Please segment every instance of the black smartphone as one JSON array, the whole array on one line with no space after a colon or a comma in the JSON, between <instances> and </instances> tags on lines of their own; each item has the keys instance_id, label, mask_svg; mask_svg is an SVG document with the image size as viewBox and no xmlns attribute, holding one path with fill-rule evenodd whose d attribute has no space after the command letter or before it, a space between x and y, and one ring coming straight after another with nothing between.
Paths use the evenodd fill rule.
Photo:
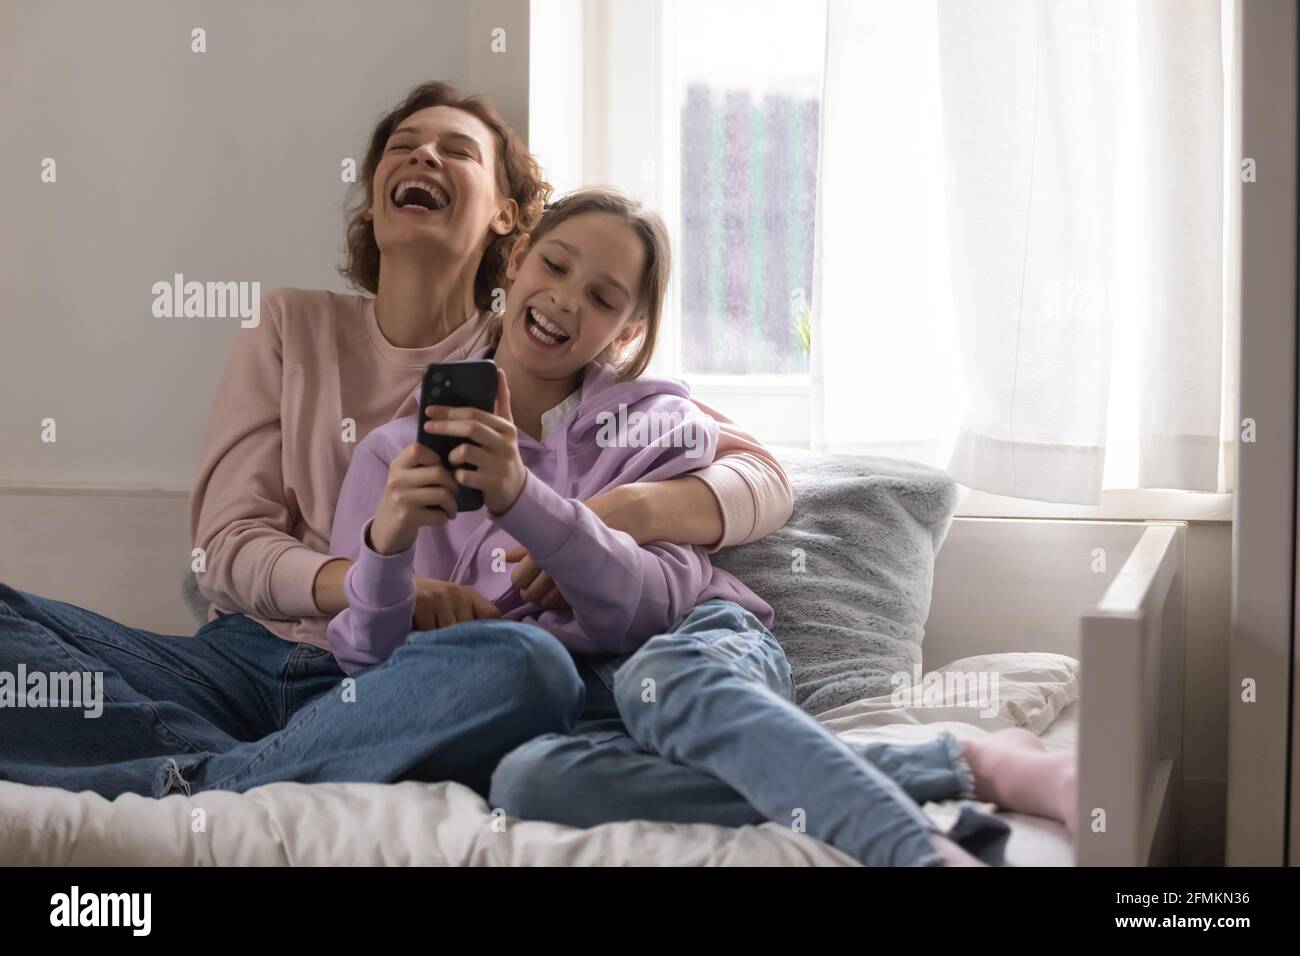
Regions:
<instances>
[{"instance_id":1,"label":"black smartphone","mask_svg":"<svg viewBox=\"0 0 1300 956\"><path fill-rule=\"evenodd\" d=\"M497 392L497 373L495 363L489 360L429 364L423 373L418 421L418 441L438 453L444 466L453 473L456 467L448 461L452 450L469 439L450 436L429 434L425 430L427 406L434 405L479 408L490 413L494 411ZM484 506L481 491L460 485L457 494L457 509L461 512L474 511ZM459 467L475 470L473 465L466 464Z\"/></svg>"}]
</instances>

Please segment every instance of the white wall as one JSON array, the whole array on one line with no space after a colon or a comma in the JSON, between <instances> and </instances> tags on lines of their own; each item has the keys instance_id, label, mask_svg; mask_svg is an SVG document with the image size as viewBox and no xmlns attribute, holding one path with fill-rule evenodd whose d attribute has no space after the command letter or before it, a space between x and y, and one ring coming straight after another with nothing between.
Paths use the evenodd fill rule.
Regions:
<instances>
[{"instance_id":1,"label":"white wall","mask_svg":"<svg viewBox=\"0 0 1300 956\"><path fill-rule=\"evenodd\" d=\"M509 124L528 141L530 134L529 112L530 102L530 38L531 6L529 0L473 0L471 7L468 48L469 58L466 88L489 98L496 104Z\"/></svg>"},{"instance_id":2,"label":"white wall","mask_svg":"<svg viewBox=\"0 0 1300 956\"><path fill-rule=\"evenodd\" d=\"M527 130L528 0L389 0L374 5L346 0L63 2L6 1L0 9L0 113L5 144L0 153L0 389L0 484L138 485L183 490L190 486L213 390L239 323L234 319L155 319L151 286L180 271L187 279L346 289L335 270L343 249L341 160L362 157L373 121L418 82L445 78L498 100L509 122ZM491 53L490 29L506 27L506 53ZM55 418L57 442L41 442L41 420ZM191 52L191 30L206 29L206 53ZM41 182L42 160L55 159L57 182Z\"/></svg>"}]
</instances>

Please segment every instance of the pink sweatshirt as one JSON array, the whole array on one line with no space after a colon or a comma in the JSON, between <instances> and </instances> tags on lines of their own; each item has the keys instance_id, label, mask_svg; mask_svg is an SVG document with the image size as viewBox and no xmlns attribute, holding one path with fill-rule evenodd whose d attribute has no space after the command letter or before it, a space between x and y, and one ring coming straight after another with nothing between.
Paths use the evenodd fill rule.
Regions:
<instances>
[{"instance_id":1,"label":"pink sweatshirt","mask_svg":"<svg viewBox=\"0 0 1300 956\"><path fill-rule=\"evenodd\" d=\"M312 290L278 289L262 295L259 326L238 331L212 405L190 504L192 545L204 551L205 570L196 577L200 592L213 603L210 620L220 612L245 612L282 638L328 648L326 615L316 606L312 594L316 573L333 557L328 550L337 498L354 449L374 428L416 411L414 392L426 364L459 360L481 348L489 317L477 314L437 345L412 349L395 347L380 332L371 298ZM782 526L791 514L792 500L786 476L768 451L718 413L697 401L697 405L720 424L716 461L695 474L713 489L723 512L724 534L717 548L755 540Z\"/></svg>"}]
</instances>

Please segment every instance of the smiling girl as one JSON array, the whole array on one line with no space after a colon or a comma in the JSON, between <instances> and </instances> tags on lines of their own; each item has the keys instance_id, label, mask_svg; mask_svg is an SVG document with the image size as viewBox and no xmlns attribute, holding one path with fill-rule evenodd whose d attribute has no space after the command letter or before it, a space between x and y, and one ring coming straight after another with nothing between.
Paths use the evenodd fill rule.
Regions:
<instances>
[{"instance_id":1,"label":"smiling girl","mask_svg":"<svg viewBox=\"0 0 1300 956\"><path fill-rule=\"evenodd\" d=\"M489 345L471 357L495 360L499 382L496 412L430 407L429 433L469 438L450 455L455 475L443 468L436 453L416 441L417 415L397 419L375 430L358 446L340 492L329 549L357 559L344 584L350 607L332 620L327 633L336 657L349 673L385 660L407 639L414 609L416 576L465 586L493 607L476 616L535 622L576 653L609 655L633 650L701 602L716 598L733 600L770 622L771 609L729 575L712 567L703 548L661 541L639 546L632 537L603 524L582 501L628 483L666 481L709 464L716 455L718 424L699 410L680 383L639 377L652 352L667 270L668 246L660 219L615 192L587 191L570 196L545 213L531 237L521 237L509 262L510 289L503 318L489 331ZM555 611L526 600L503 566L503 556L521 546L555 580L570 606ZM620 412L673 424L657 443L601 440ZM458 516L455 493L458 482L482 491L485 508Z\"/></svg>"},{"instance_id":2,"label":"smiling girl","mask_svg":"<svg viewBox=\"0 0 1300 956\"><path fill-rule=\"evenodd\" d=\"M651 357L668 270L669 249L661 220L634 200L608 190L583 190L556 202L511 252L504 315L477 357L497 364L498 392L495 411L430 406L428 432L469 439L450 454L451 473L416 437L417 415L396 420L372 432L357 449L340 495L330 549L356 558L343 584L350 606L330 623L327 636L342 668L352 674L399 668L413 647L442 646L459 651L461 671L452 682L424 687L424 699L454 698L459 706L444 734L453 746L474 747L480 711L511 706L481 686L496 664L492 653L474 653L504 629L539 646L555 640L570 653L574 692L558 703L574 731L545 733L507 755L493 776L490 802L511 815L583 826L627 818L735 824L805 818L808 832L868 865L932 865L977 862L955 839L996 858L1008 827L966 803L950 840L919 810L918 801L970 797L981 781L950 736L919 746L872 745L855 751L793 704L789 663L769 630L773 610L738 581L712 566L703 548L658 542L644 546L604 524L579 500L628 482L669 480L713 460L717 424L697 410L681 383L639 377ZM410 633L418 575L465 586L502 617ZM523 547L565 594L569 607L555 612L528 600L502 569L502 555ZM656 443L602 440L602 424L619 414L672 421ZM482 491L484 508L460 515L455 506L458 482ZM1033 783L1052 783L1052 769L1035 765Z\"/></svg>"}]
</instances>

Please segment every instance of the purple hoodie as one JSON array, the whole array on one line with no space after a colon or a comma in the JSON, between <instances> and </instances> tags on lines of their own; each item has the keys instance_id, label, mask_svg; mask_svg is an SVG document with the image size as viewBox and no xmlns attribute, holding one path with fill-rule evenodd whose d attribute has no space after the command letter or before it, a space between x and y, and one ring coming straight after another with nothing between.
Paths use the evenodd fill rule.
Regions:
<instances>
[{"instance_id":1,"label":"purple hoodie","mask_svg":"<svg viewBox=\"0 0 1300 956\"><path fill-rule=\"evenodd\" d=\"M504 619L533 623L553 634L574 654L617 654L631 652L697 604L716 597L735 601L770 626L773 610L728 573L713 567L702 548L657 542L640 547L630 535L608 528L582 501L625 483L672 479L711 464L717 447L717 424L690 401L687 388L678 381L646 378L617 383L607 367L593 362L585 371L579 392L546 415L544 443L518 432L520 455L529 473L519 498L508 512L493 518L485 507L437 527L421 527L411 549L382 557L365 544L365 535L382 495L392 459L417 437L418 416L398 418L370 432L355 450L340 492L331 535L330 554L355 559L344 581L349 607L331 619L326 634L339 665L349 674L387 659L414 629L415 575L470 586L494 603ZM501 555L517 544L524 546L537 564L553 576L572 609L565 612L547 611L523 600ZM487 349L472 358L489 357Z\"/></svg>"}]
</instances>

